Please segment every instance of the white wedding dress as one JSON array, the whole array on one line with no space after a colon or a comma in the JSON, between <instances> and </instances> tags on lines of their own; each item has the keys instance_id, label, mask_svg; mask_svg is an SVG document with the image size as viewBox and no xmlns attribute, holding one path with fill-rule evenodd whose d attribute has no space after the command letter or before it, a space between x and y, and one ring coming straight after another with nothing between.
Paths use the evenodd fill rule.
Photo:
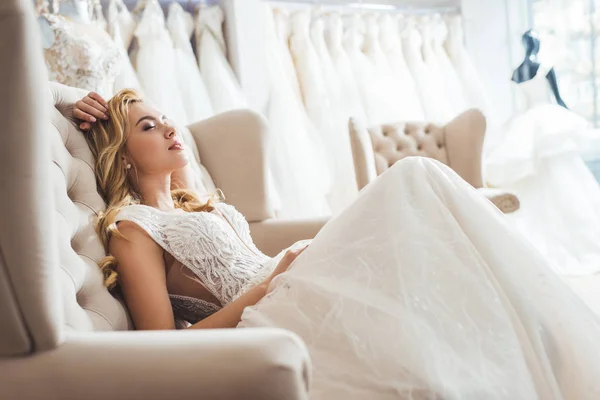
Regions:
<instances>
[{"instance_id":1,"label":"white wedding dress","mask_svg":"<svg viewBox=\"0 0 600 400\"><path fill-rule=\"evenodd\" d=\"M440 63L438 61L437 55L434 49L434 39L433 24L430 18L423 18L419 25L422 41L422 50L423 60L425 64L427 77L432 86L435 88L437 100L439 116L436 120L444 123L449 121L458 114L454 107L452 94L446 84Z\"/></svg>"},{"instance_id":2,"label":"white wedding dress","mask_svg":"<svg viewBox=\"0 0 600 400\"><path fill-rule=\"evenodd\" d=\"M422 104L416 87L415 82L405 61L399 32L398 19L388 14L383 14L380 20L380 41L382 49L388 60L393 76L395 90L399 91L401 114L396 121L425 121L425 117Z\"/></svg>"},{"instance_id":3,"label":"white wedding dress","mask_svg":"<svg viewBox=\"0 0 600 400\"><path fill-rule=\"evenodd\" d=\"M364 45L362 49L373 68L373 74L368 78L373 91L377 95L368 99L369 103L369 120L370 124L375 125L390 123L395 123L401 121L406 120L406 116L402 107L401 90L398 86L393 74L388 60L381 47L380 38L379 17L374 14L369 14L362 19L364 19L366 30Z\"/></svg>"},{"instance_id":4,"label":"white wedding dress","mask_svg":"<svg viewBox=\"0 0 600 400\"><path fill-rule=\"evenodd\" d=\"M445 44L446 51L460 79L468 103L470 107L478 108L488 116L493 116L489 100L478 72L474 66L468 53L464 45L464 41L462 24L462 20L460 16L450 16L445 20L449 31Z\"/></svg>"},{"instance_id":5,"label":"white wedding dress","mask_svg":"<svg viewBox=\"0 0 600 400\"><path fill-rule=\"evenodd\" d=\"M422 37L417 28L417 24L414 18L409 18L402 21L401 34L404 54L406 62L417 87L417 91L419 95L424 111L426 120L430 122L439 123L443 123L448 122L448 117L451 113L448 108L447 100L439 96L439 92L430 74L429 67L424 61L422 51L423 41Z\"/></svg>"},{"instance_id":6,"label":"white wedding dress","mask_svg":"<svg viewBox=\"0 0 600 400\"><path fill-rule=\"evenodd\" d=\"M169 12L167 20L167 27L169 31L174 45L175 71L181 96L185 108L186 118L186 124L190 124L210 117L214 115L213 108L204 82L199 70L190 40L194 27L193 19L192 15L183 10L180 4L174 2L169 7Z\"/></svg>"},{"instance_id":7,"label":"white wedding dress","mask_svg":"<svg viewBox=\"0 0 600 400\"><path fill-rule=\"evenodd\" d=\"M266 114L271 132L268 153L275 186L281 202L278 218L307 218L328 216L331 212L326 197L326 187L318 184L323 173L322 166L307 130L311 128L299 97L292 86L284 68L281 43L276 31L273 14L269 6L265 6L265 31L266 63L268 70L270 93L268 107Z\"/></svg>"},{"instance_id":8,"label":"white wedding dress","mask_svg":"<svg viewBox=\"0 0 600 400\"><path fill-rule=\"evenodd\" d=\"M165 25L164 15L161 7L157 0L148 0L143 9L141 16L134 34L137 39L138 48L133 63L142 86L144 90L145 98L169 118L179 124L185 124L187 120L177 77L175 65L175 55L172 41Z\"/></svg>"},{"instance_id":9,"label":"white wedding dress","mask_svg":"<svg viewBox=\"0 0 600 400\"><path fill-rule=\"evenodd\" d=\"M513 224L523 231L535 246L552 261L553 268L562 275L581 275L600 272L600 187L580 156L578 143L585 138L588 132L588 124L583 118L564 108L551 103L552 96L546 76L550 68L541 66L534 78L517 86L529 109L512 120L505 129L505 134L485 160L485 178L490 185L514 191L520 198L521 210L508 216Z\"/></svg>"},{"instance_id":10,"label":"white wedding dress","mask_svg":"<svg viewBox=\"0 0 600 400\"><path fill-rule=\"evenodd\" d=\"M335 101L325 74L318 54L312 42L310 32L311 15L309 11L303 10L292 13L290 18L291 26L290 49L294 63L304 104L307 114L319 133L327 152L327 159L330 164L333 178L332 186L327 194L328 201L331 209L334 214L344 208L352 198L351 195L346 195L348 187L348 179L344 177L354 172L351 168L350 172L345 168L348 154L350 150L344 147L350 141L344 141L349 135L342 136L342 128L338 112L334 107ZM354 184L354 196L356 192L356 184Z\"/></svg>"},{"instance_id":11,"label":"white wedding dress","mask_svg":"<svg viewBox=\"0 0 600 400\"><path fill-rule=\"evenodd\" d=\"M143 90L136 73L131 63L127 50L131 39L124 38L121 30L125 29L127 35L130 26L127 22L132 22L135 28L135 23L131 15L122 0L111 0L107 8L107 30L118 48L121 61L121 71L115 78L113 86L113 94L122 89L129 88L134 89L143 95Z\"/></svg>"},{"instance_id":12,"label":"white wedding dress","mask_svg":"<svg viewBox=\"0 0 600 400\"><path fill-rule=\"evenodd\" d=\"M278 327L292 330L301 337L308 348L313 366L310 393L311 400L352 399L556 400L597 400L600 396L600 322L547 266L545 260L536 252L495 207L447 167L430 159L410 158L397 163L365 188L349 208L329 222L286 272L273 279L267 295L254 306L245 308L239 327ZM176 318L195 322L229 304L271 272L282 255L270 260L253 245L246 219L232 207L219 203L213 213L165 212L141 205L127 207L120 212L116 220L129 220L139 225L166 251L176 258L219 301L220 305L170 293Z\"/></svg>"},{"instance_id":13,"label":"white wedding dress","mask_svg":"<svg viewBox=\"0 0 600 400\"><path fill-rule=\"evenodd\" d=\"M200 71L208 92L215 114L235 109L248 108L247 100L226 57L226 46L222 28L224 20L224 14L221 8L218 5L200 8L196 23L196 44Z\"/></svg>"},{"instance_id":14,"label":"white wedding dress","mask_svg":"<svg viewBox=\"0 0 600 400\"><path fill-rule=\"evenodd\" d=\"M333 12L324 17L326 29L325 39L334 68L341 85L341 94L340 111L346 120L353 118L363 124L367 123L367 119L357 85L357 79L355 79L350 61L343 45L344 34L343 29L343 23L339 13Z\"/></svg>"}]
</instances>

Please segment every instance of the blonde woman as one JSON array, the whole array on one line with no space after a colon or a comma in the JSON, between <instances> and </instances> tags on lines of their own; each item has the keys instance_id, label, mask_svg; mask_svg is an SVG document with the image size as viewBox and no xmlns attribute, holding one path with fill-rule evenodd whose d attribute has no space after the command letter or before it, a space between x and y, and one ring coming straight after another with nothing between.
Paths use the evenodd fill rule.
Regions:
<instances>
[{"instance_id":1,"label":"blonde woman","mask_svg":"<svg viewBox=\"0 0 600 400\"><path fill-rule=\"evenodd\" d=\"M204 203L189 189L172 188L172 174L185 169L188 161L170 118L144 103L136 93L127 89L116 94L107 104L91 95L79 103L75 115L83 119L93 115L86 138L96 158L95 170L99 188L109 208L99 219L98 230L109 256L101 263L109 287L119 284L137 329L175 329L174 319L187 319L190 329L272 326L290 329L300 335L308 346L314 365L311 399L600 399L600 322L548 267L542 258L505 221L503 215L447 167L428 159L414 158L399 162L361 192L355 201L321 230L308 247L301 244L271 260L253 245L245 218L231 206L214 199Z\"/></svg>"}]
</instances>

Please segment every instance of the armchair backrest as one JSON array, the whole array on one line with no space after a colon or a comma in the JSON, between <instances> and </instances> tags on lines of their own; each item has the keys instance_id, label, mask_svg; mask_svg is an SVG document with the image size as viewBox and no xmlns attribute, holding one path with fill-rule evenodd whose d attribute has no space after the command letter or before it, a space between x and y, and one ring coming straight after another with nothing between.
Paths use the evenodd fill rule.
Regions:
<instances>
[{"instance_id":1,"label":"armchair backrest","mask_svg":"<svg viewBox=\"0 0 600 400\"><path fill-rule=\"evenodd\" d=\"M422 122L403 122L379 125L368 128L362 126L355 120L350 120L350 132L353 155L358 188L361 189L395 163L403 158L411 156L419 156L433 158L449 166L475 188L483 187L481 162L486 125L485 117L479 110L471 109L459 115L455 119L443 126Z\"/></svg>"}]
</instances>

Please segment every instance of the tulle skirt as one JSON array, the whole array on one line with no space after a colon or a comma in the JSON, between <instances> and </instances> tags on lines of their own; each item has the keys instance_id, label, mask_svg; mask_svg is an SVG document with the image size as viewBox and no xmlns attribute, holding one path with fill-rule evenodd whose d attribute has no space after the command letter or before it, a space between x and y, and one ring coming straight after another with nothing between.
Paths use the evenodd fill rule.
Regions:
<instances>
[{"instance_id":1,"label":"tulle skirt","mask_svg":"<svg viewBox=\"0 0 600 400\"><path fill-rule=\"evenodd\" d=\"M308 346L313 362L313 382L310 399L545 399L600 399L600 322L594 315L548 266L546 261L493 205L444 165L428 159L410 158L396 164L363 190L353 203L328 223L286 272L274 280L266 297L244 311L239 327L275 326L288 329L298 334Z\"/></svg>"}]
</instances>

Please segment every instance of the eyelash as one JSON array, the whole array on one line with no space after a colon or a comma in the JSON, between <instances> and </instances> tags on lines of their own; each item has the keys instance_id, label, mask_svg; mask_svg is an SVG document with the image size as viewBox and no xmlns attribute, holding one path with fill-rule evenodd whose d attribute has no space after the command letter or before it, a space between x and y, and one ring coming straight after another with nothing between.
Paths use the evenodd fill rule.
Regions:
<instances>
[{"instance_id":1,"label":"eyelash","mask_svg":"<svg viewBox=\"0 0 600 400\"><path fill-rule=\"evenodd\" d=\"M156 127L157 126L148 126L144 128L144 131L147 131Z\"/></svg>"}]
</instances>

